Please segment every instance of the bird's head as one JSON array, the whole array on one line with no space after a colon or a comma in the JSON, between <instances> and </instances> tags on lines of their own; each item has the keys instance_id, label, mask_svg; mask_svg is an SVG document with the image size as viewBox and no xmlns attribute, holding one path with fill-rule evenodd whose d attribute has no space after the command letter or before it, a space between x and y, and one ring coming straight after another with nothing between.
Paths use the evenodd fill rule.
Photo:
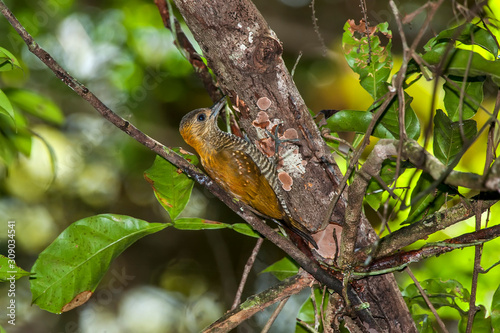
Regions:
<instances>
[{"instance_id":1,"label":"bird's head","mask_svg":"<svg viewBox=\"0 0 500 333\"><path fill-rule=\"evenodd\" d=\"M219 130L217 124L217 117L220 111L225 105L225 99L224 97L210 108L197 109L190 112L182 118L179 129L184 141L198 151L210 141L210 135Z\"/></svg>"}]
</instances>

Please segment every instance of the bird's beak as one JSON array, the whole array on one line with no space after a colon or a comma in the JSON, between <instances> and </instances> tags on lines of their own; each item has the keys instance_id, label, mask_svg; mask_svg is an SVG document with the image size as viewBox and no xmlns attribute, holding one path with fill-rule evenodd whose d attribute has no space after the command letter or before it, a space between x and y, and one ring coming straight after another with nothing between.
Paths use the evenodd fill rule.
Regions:
<instances>
[{"instance_id":1,"label":"bird's beak","mask_svg":"<svg viewBox=\"0 0 500 333\"><path fill-rule=\"evenodd\" d=\"M222 98L211 107L211 111L210 118L217 117L219 113L225 105L226 103L226 96L223 96Z\"/></svg>"}]
</instances>

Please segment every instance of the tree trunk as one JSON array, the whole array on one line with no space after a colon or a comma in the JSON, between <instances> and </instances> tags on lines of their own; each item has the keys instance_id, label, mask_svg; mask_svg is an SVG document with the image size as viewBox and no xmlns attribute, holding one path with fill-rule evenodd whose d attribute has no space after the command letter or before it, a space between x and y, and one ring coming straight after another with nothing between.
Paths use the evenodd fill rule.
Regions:
<instances>
[{"instance_id":1,"label":"tree trunk","mask_svg":"<svg viewBox=\"0 0 500 333\"><path fill-rule=\"evenodd\" d=\"M290 191L285 192L286 199L293 216L312 232L324 229L323 221L330 201L338 192L341 174L317 128L281 57L283 49L282 44L253 4L247 0L174 0L177 6L201 48L209 66L214 72L223 91L229 95L233 103L240 111L239 124L244 129L250 140L257 143L259 139L259 130L255 125L259 111L261 119L264 111L271 120L277 119L284 124L283 129L296 129L300 140L299 163L306 168L293 174L293 184ZM379 326L390 332L416 332L415 326L392 274L367 278L356 282L358 293L363 301L369 303L370 309ZM364 216L358 238L358 245L365 245L373 242L378 237ZM346 199L341 197L330 220L343 225Z\"/></svg>"}]
</instances>

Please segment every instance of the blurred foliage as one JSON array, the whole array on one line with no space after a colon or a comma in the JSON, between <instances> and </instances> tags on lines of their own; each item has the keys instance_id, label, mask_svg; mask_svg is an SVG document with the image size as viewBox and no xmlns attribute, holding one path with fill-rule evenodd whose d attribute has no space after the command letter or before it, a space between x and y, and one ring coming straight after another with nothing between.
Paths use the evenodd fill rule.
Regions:
<instances>
[{"instance_id":1,"label":"blurred foliage","mask_svg":"<svg viewBox=\"0 0 500 333\"><path fill-rule=\"evenodd\" d=\"M141 176L154 162L153 154L104 121L86 104L72 93L28 51L22 40L4 19L0 19L0 115L0 253L7 253L7 221L16 220L16 262L25 269L32 267L42 250L56 245L77 224L71 222L102 213L126 214L150 221L173 221L175 227L143 239L122 254L110 267L90 301L78 312L65 313L57 317L30 305L31 297L20 282L16 299L19 305L17 327L6 326L9 332L37 332L79 330L83 332L111 331L196 332L220 316L231 302L239 276L255 240L240 234L256 236L246 224L214 222L219 221L235 222L238 218L197 185L187 198L171 197L188 205L180 216L204 216L200 218L178 217L180 211L166 213L157 203L150 186ZM137 0L122 2L111 0L99 1L50 0L38 2L17 0L5 2L38 42L111 108L156 139L171 146L185 145L176 131L182 115L188 111L211 103L188 63L174 46L172 36L164 28L153 1ZM330 129L358 132L354 142L365 132L373 112L379 105L372 103L388 91L390 80L400 62L398 36L386 37L395 26L391 11L386 3L373 4L368 17L378 23L379 34L372 37L377 56L368 72L355 66L356 47L351 46L348 61L344 60L339 38L346 19L362 17L358 7L346 2L344 8L330 1L316 2L319 27L329 49L324 50L311 24L309 1L255 1L284 44L286 62L291 69L301 51L304 55L298 63L294 78L309 107L314 110L335 108L341 110L327 121ZM446 110L435 117L434 152L448 164L463 143L456 129L461 118L471 137L488 117L478 110L478 104L491 111L499 75L496 45L477 21L462 30L450 68L454 85L445 82L434 106L430 105L433 89L430 82L418 79L406 90L407 132L416 138L432 124L430 107ZM471 247L411 267L418 279L452 294L438 299L446 303L438 311L443 318L463 327L464 299L471 282L473 251ZM493 328L498 321L500 271L494 268L480 277L478 295L482 318L490 318ZM444 7L433 24L433 31L443 31L420 50L430 64L439 60L460 22L445 30L453 18L452 10ZM393 230L412 213L411 221L431 212L427 209L399 211L399 205L373 184L373 196L364 209L377 221L376 212L387 199L389 209L395 209L391 224ZM267 271L282 277L295 271L295 265L273 248L264 246L257 263L256 272L275 262ZM482 173L486 138L483 134L459 161L457 169ZM383 121L375 128L374 137L398 137L397 106L395 102ZM408 298L422 331L431 331L435 321L412 292ZM425 188L428 184L421 174L408 169L398 181L398 195L406 195L405 188ZM482 267L488 267L498 261L498 240L484 245ZM429 240L441 239L475 230L471 221L432 236ZM449 188L421 200L437 204L431 210L439 209L444 200L453 203ZM474 45L474 79L463 80L469 51ZM300 319L314 324L310 297L300 311ZM408 14L422 5L423 1L403 1L398 7ZM290 332L296 327L294 320L280 324L278 319L275 331ZM409 277L400 273L400 284L409 295L413 289ZM460 112L460 89L463 85L470 97ZM258 276L249 294L270 284ZM182 232L175 229L231 229L237 231ZM394 165L384 167L383 179L393 179ZM0 305L8 304L4 285L0 291ZM323 294L316 288L314 300L319 308ZM487 15L499 12L499 5L492 2ZM345 164L349 156L338 152L339 165ZM209 233L222 233L224 242L215 241ZM410 27L405 32L410 40L419 31ZM416 27L426 18L423 12L414 19ZM498 216L498 207L493 207L490 220ZM256 330L256 321L249 321L247 329ZM421 75L416 67L412 67L413 79ZM451 299L463 302L457 308ZM95 280L86 289L95 289ZM297 309L291 309L294 318L297 314Z\"/></svg>"}]
</instances>

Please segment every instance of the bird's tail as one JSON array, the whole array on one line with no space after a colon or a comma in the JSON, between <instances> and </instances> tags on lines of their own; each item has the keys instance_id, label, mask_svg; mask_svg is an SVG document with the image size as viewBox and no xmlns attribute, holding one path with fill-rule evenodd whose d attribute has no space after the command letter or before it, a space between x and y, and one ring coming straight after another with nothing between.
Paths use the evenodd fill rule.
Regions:
<instances>
[{"instance_id":1,"label":"bird's tail","mask_svg":"<svg viewBox=\"0 0 500 333\"><path fill-rule=\"evenodd\" d=\"M287 223L287 227L307 242L311 243L314 247L315 249L319 249L317 244L310 234L310 232L301 224L289 217L286 217L285 219Z\"/></svg>"}]
</instances>

